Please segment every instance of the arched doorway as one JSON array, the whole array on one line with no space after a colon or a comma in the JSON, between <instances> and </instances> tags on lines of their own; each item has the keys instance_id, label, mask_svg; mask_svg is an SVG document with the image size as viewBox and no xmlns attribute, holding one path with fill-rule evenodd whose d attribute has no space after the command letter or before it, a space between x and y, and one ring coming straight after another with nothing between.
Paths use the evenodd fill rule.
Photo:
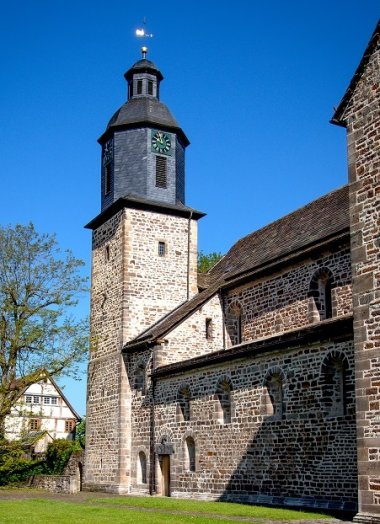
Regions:
<instances>
[{"instance_id":1,"label":"arched doorway","mask_svg":"<svg viewBox=\"0 0 380 524\"><path fill-rule=\"evenodd\" d=\"M174 452L174 448L172 444L168 443L167 438L163 437L160 443L155 445L155 451L158 459L158 463L156 471L157 473L157 494L163 496L171 497L171 462L170 457Z\"/></svg>"}]
</instances>

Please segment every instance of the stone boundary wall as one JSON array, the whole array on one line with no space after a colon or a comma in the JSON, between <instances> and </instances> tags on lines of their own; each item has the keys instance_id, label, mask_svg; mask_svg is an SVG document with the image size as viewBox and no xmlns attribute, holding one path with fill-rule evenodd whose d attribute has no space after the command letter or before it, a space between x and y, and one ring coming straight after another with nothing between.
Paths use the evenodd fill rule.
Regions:
<instances>
[{"instance_id":1,"label":"stone boundary wall","mask_svg":"<svg viewBox=\"0 0 380 524\"><path fill-rule=\"evenodd\" d=\"M51 492L58 493L75 493L78 491L75 477L68 475L37 475L32 478L30 485L31 487L40 489L44 489Z\"/></svg>"},{"instance_id":2,"label":"stone boundary wall","mask_svg":"<svg viewBox=\"0 0 380 524\"><path fill-rule=\"evenodd\" d=\"M55 493L68 493L73 494L81 491L82 485L82 473L84 461L84 451L74 451L72 454L68 462L62 475L36 475L30 478L30 486L35 488L42 489Z\"/></svg>"}]
</instances>

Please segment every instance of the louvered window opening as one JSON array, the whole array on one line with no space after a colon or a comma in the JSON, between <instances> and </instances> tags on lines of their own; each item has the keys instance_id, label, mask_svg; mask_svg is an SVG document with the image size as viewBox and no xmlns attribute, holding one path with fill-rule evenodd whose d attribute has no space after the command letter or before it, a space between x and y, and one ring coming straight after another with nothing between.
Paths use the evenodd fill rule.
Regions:
<instances>
[{"instance_id":1,"label":"louvered window opening","mask_svg":"<svg viewBox=\"0 0 380 524\"><path fill-rule=\"evenodd\" d=\"M166 188L167 186L167 159L164 157L157 156L156 159L156 187L162 188Z\"/></svg>"},{"instance_id":2,"label":"louvered window opening","mask_svg":"<svg viewBox=\"0 0 380 524\"><path fill-rule=\"evenodd\" d=\"M111 182L112 164L110 163L105 166L104 181L104 192L106 196L111 190Z\"/></svg>"}]
</instances>

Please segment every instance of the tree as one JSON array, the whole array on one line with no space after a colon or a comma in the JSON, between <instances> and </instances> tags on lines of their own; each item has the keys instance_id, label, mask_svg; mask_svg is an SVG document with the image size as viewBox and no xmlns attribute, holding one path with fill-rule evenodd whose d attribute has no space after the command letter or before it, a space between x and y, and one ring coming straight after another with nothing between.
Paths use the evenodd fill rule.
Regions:
<instances>
[{"instance_id":1,"label":"tree","mask_svg":"<svg viewBox=\"0 0 380 524\"><path fill-rule=\"evenodd\" d=\"M85 449L85 441L86 423L86 419L84 416L81 421L77 424L75 434L75 440L80 443L81 448Z\"/></svg>"},{"instance_id":2,"label":"tree","mask_svg":"<svg viewBox=\"0 0 380 524\"><path fill-rule=\"evenodd\" d=\"M79 294L86 291L87 278L80 275L80 268L85 264L80 260L75 258L70 251L61 252L54 235L39 234L31 223L27 226L21 225L0 227L0 436L4 434L4 422L12 407L25 389L48 374L53 377L63 375L78 377L79 365L86 357L88 346L88 321L74 319L74 309L78 302Z\"/></svg>"},{"instance_id":3,"label":"tree","mask_svg":"<svg viewBox=\"0 0 380 524\"><path fill-rule=\"evenodd\" d=\"M219 252L213 252L208 254L204 254L201 250L199 253L198 251L198 259L197 264L199 273L206 273L224 256Z\"/></svg>"}]
</instances>

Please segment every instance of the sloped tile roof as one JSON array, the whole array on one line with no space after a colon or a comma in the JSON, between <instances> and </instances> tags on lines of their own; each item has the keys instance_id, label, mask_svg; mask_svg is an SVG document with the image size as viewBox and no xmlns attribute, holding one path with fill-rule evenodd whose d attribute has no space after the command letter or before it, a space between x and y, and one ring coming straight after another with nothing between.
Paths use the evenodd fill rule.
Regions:
<instances>
[{"instance_id":1,"label":"sloped tile roof","mask_svg":"<svg viewBox=\"0 0 380 524\"><path fill-rule=\"evenodd\" d=\"M290 253L304 248L332 236L349 227L348 196L348 185L331 192L270 224L240 239L216 265L210 270L210 274L214 279L229 278L233 277L285 256Z\"/></svg>"}]
</instances>

